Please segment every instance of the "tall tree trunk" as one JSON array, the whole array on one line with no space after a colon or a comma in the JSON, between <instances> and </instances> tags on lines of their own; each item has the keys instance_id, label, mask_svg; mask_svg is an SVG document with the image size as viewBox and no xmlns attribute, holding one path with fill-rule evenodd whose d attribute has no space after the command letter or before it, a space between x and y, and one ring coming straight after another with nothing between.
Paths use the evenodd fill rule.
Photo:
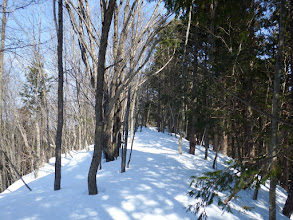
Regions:
<instances>
[{"instance_id":1,"label":"tall tree trunk","mask_svg":"<svg viewBox=\"0 0 293 220\"><path fill-rule=\"evenodd\" d=\"M38 170L41 164L41 139L40 128L38 120L38 118L35 125L36 129L36 144L35 148L36 146L35 153L36 151L35 155L36 153L34 160L35 161L34 164L34 174L37 179L38 175Z\"/></svg>"},{"instance_id":2,"label":"tall tree trunk","mask_svg":"<svg viewBox=\"0 0 293 220\"><path fill-rule=\"evenodd\" d=\"M291 37L290 42L291 52L290 50L291 60L291 87L293 87L293 73L292 69L293 65L293 0L291 0L290 3L290 25L291 23L290 30L290 37ZM290 102L292 109L293 107L293 92L291 88L291 104Z\"/></svg>"},{"instance_id":3,"label":"tall tree trunk","mask_svg":"<svg viewBox=\"0 0 293 220\"><path fill-rule=\"evenodd\" d=\"M3 10L2 17L1 36L0 55L0 138L2 141L3 137L2 120L2 82L4 70L4 56L5 32L7 19L6 18L6 14L7 0L5 0L3 1L2 10ZM0 177L0 192L6 188L5 182L6 176L6 172L1 172ZM5 163L6 163L5 159L3 155L1 155L0 158L1 158L0 163L0 167L4 168L2 169L0 169L4 171ZM0 150L3 150L4 152L4 147L2 142L0 145Z\"/></svg>"},{"instance_id":4,"label":"tall tree trunk","mask_svg":"<svg viewBox=\"0 0 293 220\"><path fill-rule=\"evenodd\" d=\"M56 138L55 159L56 157L55 166L55 173L54 190L60 190L61 186L61 149L62 141L63 119L63 0L59 0L58 3L58 23L57 28L58 26L57 33L58 43L57 47L58 59L58 109L57 130Z\"/></svg>"},{"instance_id":5,"label":"tall tree trunk","mask_svg":"<svg viewBox=\"0 0 293 220\"><path fill-rule=\"evenodd\" d=\"M101 5L103 13L102 30L99 51L98 57L97 74L97 81L95 99L96 99L95 110L95 116L96 120L95 131L94 150L92 159L88 175L88 189L89 195L96 195L98 192L97 184L96 180L96 176L98 168L101 162L101 155L103 147L103 103L104 81L105 68L105 64L106 54L108 42L108 37L113 15L116 2L116 0L110 0L107 7L105 0L101 0Z\"/></svg>"},{"instance_id":6,"label":"tall tree trunk","mask_svg":"<svg viewBox=\"0 0 293 220\"><path fill-rule=\"evenodd\" d=\"M244 89L244 92L246 89L246 98L247 102L251 103L252 97L253 86L253 82L252 77L254 73L254 62L253 60L255 56L254 47L255 49L255 41L254 37L255 25L255 21L254 17L253 17L250 23L249 30L249 39L250 43L249 50L249 66L248 77L246 81L246 85ZM252 159L255 155L253 141L253 122L252 111L251 107L246 105L245 108L245 112L247 120L246 126L245 127L245 131L246 135L244 144L246 149L245 150L245 157ZM249 7L251 8L253 15L254 13L255 7L254 0L251 1L253 2L247 2L252 5Z\"/></svg>"},{"instance_id":7,"label":"tall tree trunk","mask_svg":"<svg viewBox=\"0 0 293 220\"><path fill-rule=\"evenodd\" d=\"M157 128L158 132L161 132L161 76L159 73L158 78L158 99L157 114Z\"/></svg>"},{"instance_id":8,"label":"tall tree trunk","mask_svg":"<svg viewBox=\"0 0 293 220\"><path fill-rule=\"evenodd\" d=\"M215 0L211 0L210 8L211 18L210 28L209 41L211 46L208 52L209 60L209 66L212 68L209 68L209 70L212 75L214 75L214 69L213 71L214 61L215 42L214 31L215 33L214 23L215 17L216 5L217 5ZM205 160L207 160L208 156L210 127L210 122L211 118L210 111L210 98L211 100L210 91L210 87L208 83L205 93L206 93L206 97L204 97L205 101L204 99L206 109L205 118L206 123L205 130L204 143L205 141Z\"/></svg>"},{"instance_id":9,"label":"tall tree trunk","mask_svg":"<svg viewBox=\"0 0 293 220\"><path fill-rule=\"evenodd\" d=\"M293 180L291 175L291 181L286 202L283 208L282 213L289 218L290 218L293 212ZM292 71L293 61L293 0L291 0L290 3L290 19L291 23L290 30L291 34L290 45L291 49L290 53L291 57L291 87L293 84L293 75ZM291 111L293 111L293 92L291 89L291 101L290 103L291 107Z\"/></svg>"},{"instance_id":10,"label":"tall tree trunk","mask_svg":"<svg viewBox=\"0 0 293 220\"><path fill-rule=\"evenodd\" d=\"M133 13L130 6L130 2L131 1L127 0L125 4L123 19L121 25L123 27L119 38L119 14L122 4L117 5L117 3L115 4L113 18L113 29L114 27L113 38L114 36L113 42L114 68L114 73L113 78L110 84L109 93L109 102L114 99L118 91L121 86L123 75L125 71L124 68L125 61L122 59L125 57L127 36L129 32L130 24L127 20ZM121 113L122 115L121 106L121 95L119 95L115 103L111 109L106 110L108 113L107 117L109 117L106 122L108 127L106 132L108 140L107 141L108 145L104 146L104 153L106 153L106 160L111 161L118 157L119 153L119 149L121 146L121 139L120 141L121 134L119 134L121 130Z\"/></svg>"},{"instance_id":11,"label":"tall tree trunk","mask_svg":"<svg viewBox=\"0 0 293 220\"><path fill-rule=\"evenodd\" d=\"M188 21L186 33L184 48L182 62L182 70L181 68L182 74L181 72L182 80L182 86L181 84L182 90L182 100L181 119L180 126L179 149L179 153L182 154L182 140L184 133L185 114L185 99L184 94L185 82L184 77L185 79L185 72L184 74L185 68L185 63L186 49L188 42L190 29L192 13L192 6L190 6L189 11L188 17Z\"/></svg>"},{"instance_id":12,"label":"tall tree trunk","mask_svg":"<svg viewBox=\"0 0 293 220\"><path fill-rule=\"evenodd\" d=\"M134 92L132 101L130 109L130 117L131 121L130 128L131 134L130 138L131 148L129 156L129 159L127 164L127 168L129 168L129 166L131 159L133 147L133 144L136 131L136 126L135 126L138 120L136 112L137 100L137 93L140 91L136 90ZM140 80L137 80L137 85L139 81Z\"/></svg>"},{"instance_id":13,"label":"tall tree trunk","mask_svg":"<svg viewBox=\"0 0 293 220\"><path fill-rule=\"evenodd\" d=\"M281 0L280 7L280 13L279 34L278 53L276 61L275 73L274 84L273 98L272 109L272 115L273 115L271 127L272 131L271 140L271 145L269 150L270 160L270 170L272 173L270 181L269 200L269 220L276 220L276 190L277 178L275 172L276 172L277 160L276 155L278 144L278 135L277 137L278 129L278 121L274 118L278 118L279 114L279 104L280 84L281 76L283 72L283 61L284 41L284 37L285 27L284 23L285 11L285 0Z\"/></svg>"},{"instance_id":14,"label":"tall tree trunk","mask_svg":"<svg viewBox=\"0 0 293 220\"><path fill-rule=\"evenodd\" d=\"M193 70L192 92L192 112L191 125L189 139L189 152L190 154L194 154L195 153L196 139L196 113L197 93L197 84L198 64L198 23L196 20L196 24L194 26L194 32L193 53L194 57Z\"/></svg>"},{"instance_id":15,"label":"tall tree trunk","mask_svg":"<svg viewBox=\"0 0 293 220\"><path fill-rule=\"evenodd\" d=\"M2 10L3 10L2 15L2 22L1 37L0 54L0 130L2 130L2 87L2 82L4 70L4 51L5 41L6 21L7 23L6 13L7 1L9 0L5 0L3 1Z\"/></svg>"},{"instance_id":16,"label":"tall tree trunk","mask_svg":"<svg viewBox=\"0 0 293 220\"><path fill-rule=\"evenodd\" d=\"M130 106L130 86L128 90L127 102L126 111L124 119L124 137L125 135L124 142L124 146L122 151L121 168L121 173L125 172L126 166L127 147L128 141L128 127Z\"/></svg>"}]
</instances>

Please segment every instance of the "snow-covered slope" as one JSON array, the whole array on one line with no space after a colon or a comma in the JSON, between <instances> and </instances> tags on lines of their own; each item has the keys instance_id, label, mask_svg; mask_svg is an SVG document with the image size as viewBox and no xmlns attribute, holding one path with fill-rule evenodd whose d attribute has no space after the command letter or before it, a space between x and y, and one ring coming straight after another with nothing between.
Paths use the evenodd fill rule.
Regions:
<instances>
[{"instance_id":1,"label":"snow-covered slope","mask_svg":"<svg viewBox=\"0 0 293 220\"><path fill-rule=\"evenodd\" d=\"M86 151L74 152L62 158L63 165L62 170L61 190L53 192L54 172L53 163L45 165L39 172L39 178L34 180L34 175L30 174L24 177L33 191L28 191L19 180L0 195L0 220L14 220L18 219L29 220L41 219L60 220L76 219L125 220L157 220L180 220L197 219L192 213L186 211L186 207L195 201L187 195L190 178L194 174L198 176L203 172L210 171L214 154L211 150L208 161L204 161L204 148L198 146L194 155L188 154L188 142L184 141L183 155L178 155L178 138L157 132L153 129L146 128L136 134L131 164L126 173L120 174L120 160L103 164L102 169L98 171L97 179L99 194L91 197L87 193L87 174L90 164L92 151ZM256 202L252 200L252 191L247 190L238 194L242 197L232 201L233 213L223 213L215 204L208 208L207 213L210 219L238 219L242 220L249 219L268 219L268 187L263 187L259 193L259 198ZM286 195L282 189L278 188L277 193L278 219L288 219L279 213L286 199ZM220 155L217 169L221 169L223 162L227 157ZM256 207L251 211L246 211L241 208L243 205Z\"/></svg>"}]
</instances>

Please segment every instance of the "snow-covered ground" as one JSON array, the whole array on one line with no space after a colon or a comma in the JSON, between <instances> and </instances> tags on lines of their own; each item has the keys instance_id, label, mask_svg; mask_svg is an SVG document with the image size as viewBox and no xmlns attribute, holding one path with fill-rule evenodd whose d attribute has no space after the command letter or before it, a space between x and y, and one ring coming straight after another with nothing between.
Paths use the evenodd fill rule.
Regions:
<instances>
[{"instance_id":1,"label":"snow-covered ground","mask_svg":"<svg viewBox=\"0 0 293 220\"><path fill-rule=\"evenodd\" d=\"M195 156L188 154L188 142L184 139L183 146L183 155L178 154L178 140L173 136L157 132L151 128L144 128L143 132L137 132L130 167L125 173L120 174L120 159L109 163L103 163L102 170L98 170L97 179L99 194L91 197L87 193L87 174L91 159L92 151L71 152L71 156L68 154L62 158L62 171L61 190L53 191L54 177L54 160L40 169L38 178L34 180L34 173L23 177L32 189L31 193L20 180L10 186L7 190L0 195L0 220L14 220L18 219L29 220L43 219L54 220L82 219L117 220L181 220L196 219L195 215L186 211L186 207L195 201L187 195L191 175L199 176L204 172L211 171L212 161L214 155L213 151L209 151L209 161L204 161L204 147L196 147ZM259 197L257 201L251 200L253 191L247 190L239 193L240 198L232 200L233 213L224 213L215 205L208 206L207 213L210 219L214 220L223 219L230 220L237 219L241 220L250 219L268 219L268 185L259 190ZM288 219L279 213L285 202L287 196L282 189L278 187L277 192L277 220ZM220 155L218 161L218 170L223 167L223 162L229 158ZM253 211L247 211L241 208L243 206L254 207Z\"/></svg>"}]
</instances>

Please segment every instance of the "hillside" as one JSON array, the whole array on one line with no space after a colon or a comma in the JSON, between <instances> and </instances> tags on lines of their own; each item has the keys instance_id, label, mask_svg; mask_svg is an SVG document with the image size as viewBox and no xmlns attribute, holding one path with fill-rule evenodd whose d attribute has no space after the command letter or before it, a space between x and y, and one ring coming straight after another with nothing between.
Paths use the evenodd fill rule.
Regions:
<instances>
[{"instance_id":1,"label":"hillside","mask_svg":"<svg viewBox=\"0 0 293 220\"><path fill-rule=\"evenodd\" d=\"M204 148L198 146L194 155L188 154L188 141L184 141L183 155L178 155L178 139L167 134L159 133L152 129L145 128L142 132L137 132L130 167L126 173L120 174L120 159L113 162L103 163L102 170L98 171L97 179L99 194L95 196L87 196L87 174L90 164L92 151L71 152L62 158L63 162L61 186L61 191L53 191L54 173L54 160L40 169L39 178L34 180L34 175L30 174L24 177L32 189L30 193L20 180L10 186L4 193L0 194L0 220L6 220L27 219L25 220L48 219L66 220L71 219L130 220L134 219L145 220L180 220L197 219L192 213L186 211L186 207L194 202L194 199L188 197L189 176L199 175L203 172L211 170L212 162L214 155L213 151L209 151L209 161L204 161ZM240 193L240 198L232 201L233 213L223 213L215 204L208 208L207 213L210 219L242 219L268 219L268 186L261 188L258 201L251 200L253 191L249 190ZM282 189L278 187L277 192L278 219L288 219L279 213L286 199L286 195ZM220 155L218 161L218 169L223 168L223 162L229 158ZM251 211L246 211L240 207L244 205L256 207Z\"/></svg>"}]
</instances>

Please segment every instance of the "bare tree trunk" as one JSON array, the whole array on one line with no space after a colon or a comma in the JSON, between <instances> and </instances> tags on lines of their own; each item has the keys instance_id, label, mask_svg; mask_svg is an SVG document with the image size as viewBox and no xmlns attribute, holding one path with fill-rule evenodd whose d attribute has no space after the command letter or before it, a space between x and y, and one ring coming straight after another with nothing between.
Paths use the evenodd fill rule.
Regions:
<instances>
[{"instance_id":1,"label":"bare tree trunk","mask_svg":"<svg viewBox=\"0 0 293 220\"><path fill-rule=\"evenodd\" d=\"M221 152L222 154L227 155L228 155L228 136L225 130L222 135L223 135L222 139L221 148L222 149Z\"/></svg>"},{"instance_id":2,"label":"bare tree trunk","mask_svg":"<svg viewBox=\"0 0 293 220\"><path fill-rule=\"evenodd\" d=\"M3 1L2 10L3 10L2 17L1 41L0 50L0 137L1 141L3 139L2 118L2 87L3 89L2 82L4 70L4 55L5 37L6 23L7 21L6 14L7 0L5 0ZM5 187L6 172L2 172L1 171L0 180L0 191L4 190L6 186ZM5 159L1 154L0 159L1 157L0 163L0 167L2 167L3 171L4 171L5 163ZM4 143L0 144L0 150L4 150L4 148L3 144Z\"/></svg>"},{"instance_id":3,"label":"bare tree trunk","mask_svg":"<svg viewBox=\"0 0 293 220\"><path fill-rule=\"evenodd\" d=\"M124 145L122 153L121 164L121 173L125 172L126 166L127 147L128 141L128 123L130 107L130 86L128 90L127 104L126 111L124 119L124 134L125 138L124 139Z\"/></svg>"},{"instance_id":4,"label":"bare tree trunk","mask_svg":"<svg viewBox=\"0 0 293 220\"><path fill-rule=\"evenodd\" d=\"M158 78L158 99L157 114L157 128L158 132L161 132L161 76L159 73Z\"/></svg>"},{"instance_id":5,"label":"bare tree trunk","mask_svg":"<svg viewBox=\"0 0 293 220\"><path fill-rule=\"evenodd\" d=\"M290 218L293 212L293 180L291 180L290 188L289 189L288 196L286 202L282 211L283 214L289 218Z\"/></svg>"},{"instance_id":6,"label":"bare tree trunk","mask_svg":"<svg viewBox=\"0 0 293 220\"><path fill-rule=\"evenodd\" d=\"M6 13L7 1L9 0L5 0L3 1L2 10L3 10L2 17L1 41L0 50L0 130L2 130L2 82L4 70L4 51L5 41L6 21L7 23Z\"/></svg>"},{"instance_id":7,"label":"bare tree trunk","mask_svg":"<svg viewBox=\"0 0 293 220\"><path fill-rule=\"evenodd\" d=\"M218 155L219 152L221 148L221 143L219 142L221 142L219 134L217 133L219 129L219 125L217 123L215 129L216 133L214 135L213 146L213 150L216 151L216 152L213 163L212 168L215 169L216 169L216 163Z\"/></svg>"},{"instance_id":8,"label":"bare tree trunk","mask_svg":"<svg viewBox=\"0 0 293 220\"><path fill-rule=\"evenodd\" d=\"M34 160L35 160L34 165L34 174L37 179L38 175L38 170L40 166L41 152L41 143L40 128L38 120L36 122L36 152L35 150L36 154Z\"/></svg>"},{"instance_id":9,"label":"bare tree trunk","mask_svg":"<svg viewBox=\"0 0 293 220\"><path fill-rule=\"evenodd\" d=\"M209 159L208 158L209 143L210 139L209 141L209 128L207 128L206 131L205 138L204 136L205 148L205 160Z\"/></svg>"},{"instance_id":10,"label":"bare tree trunk","mask_svg":"<svg viewBox=\"0 0 293 220\"><path fill-rule=\"evenodd\" d=\"M180 132L179 141L179 149L178 150L179 154L182 154L182 132ZM181 121L181 123L182 123L182 122ZM181 124L181 126L182 126L182 125ZM194 154L194 153L193 152L193 154Z\"/></svg>"},{"instance_id":11,"label":"bare tree trunk","mask_svg":"<svg viewBox=\"0 0 293 220\"><path fill-rule=\"evenodd\" d=\"M254 63L253 58L255 57L254 53L255 43L254 35L255 25L255 20L256 19L252 18L249 28L249 35L250 45L248 51L249 49L249 71L250 73L247 80L244 81L246 81L246 85L244 91L246 90L246 101L250 103L252 99L253 83L252 76L254 69ZM244 142L245 150L245 157L250 158L252 161L255 155L255 152L253 140L253 124L252 109L251 107L246 105L245 108L245 112L246 116L245 116L247 119L245 129L245 144ZM251 4L251 8L254 12L255 8L254 0L252 0Z\"/></svg>"},{"instance_id":12,"label":"bare tree trunk","mask_svg":"<svg viewBox=\"0 0 293 220\"><path fill-rule=\"evenodd\" d=\"M137 115L136 112L137 100L137 96L138 90L134 91L133 97L131 105L130 114L131 123L130 128L131 134L130 138L131 148L129 158L127 165L127 168L129 168L129 166L131 159L133 147L133 144L136 131L135 125L137 121L136 116Z\"/></svg>"},{"instance_id":13,"label":"bare tree trunk","mask_svg":"<svg viewBox=\"0 0 293 220\"><path fill-rule=\"evenodd\" d=\"M124 67L125 61L122 60L125 56L125 52L127 36L129 33L130 23L132 22L127 22L132 15L132 9L130 9L130 2L131 1L127 0L125 5L122 22L121 26L123 27L120 36L119 36L119 13L121 8L124 1L120 2L119 6L115 4L113 20L114 28L113 50L114 58L114 75L110 85L107 106L106 112L108 112L107 118L108 116L106 131L106 136L107 140L104 142L107 143L104 147L104 152L107 161L111 161L118 157L121 140L120 142L119 137L120 137L119 133L121 129L121 113L122 115L121 106L121 95L119 95L113 107L108 106L115 97L118 89L121 85L121 80L124 74Z\"/></svg>"},{"instance_id":14,"label":"bare tree trunk","mask_svg":"<svg viewBox=\"0 0 293 220\"><path fill-rule=\"evenodd\" d=\"M186 48L188 43L190 27L191 23L192 7L192 5L189 10L188 19L188 23L186 33L184 48L182 62L182 67L181 71L182 79L186 77L184 77L185 64ZM182 154L182 140L184 131L185 115L185 110L184 95L182 97L182 101L181 118L182 116L181 120L182 120L180 124L181 126L180 130L179 145L179 154ZM182 80L182 88L184 88L185 87L184 82L184 80ZM183 91L182 94L184 94L185 93Z\"/></svg>"},{"instance_id":15,"label":"bare tree trunk","mask_svg":"<svg viewBox=\"0 0 293 220\"><path fill-rule=\"evenodd\" d=\"M192 110L191 127L189 141L189 153L191 154L195 154L195 148L197 140L196 139L196 113L197 93L197 85L198 65L198 23L196 20L196 24L194 26L194 35L193 39L194 41L193 45L194 45L193 50L194 60L193 67L193 71L192 93ZM195 13L197 13L196 10Z\"/></svg>"},{"instance_id":16,"label":"bare tree trunk","mask_svg":"<svg viewBox=\"0 0 293 220\"><path fill-rule=\"evenodd\" d=\"M278 144L278 121L274 118L278 118L279 112L279 104L280 84L281 76L283 72L283 62L284 40L284 24L285 4L285 0L281 0L280 7L280 12L279 35L278 52L276 64L274 83L274 87L272 109L272 115L273 115L271 127L272 131L271 140L271 145L269 151L270 159L270 163L269 168L272 173L270 181L269 200L269 220L276 220L276 191L277 177L275 173L276 172L277 160L276 155Z\"/></svg>"},{"instance_id":17,"label":"bare tree trunk","mask_svg":"<svg viewBox=\"0 0 293 220\"><path fill-rule=\"evenodd\" d=\"M226 112L227 107L224 108L225 110L223 114L222 125L221 137L222 135L221 140L221 153L225 155L228 155L228 137L226 132L227 128L227 110ZM227 103L227 98L228 97L224 96L224 103Z\"/></svg>"},{"instance_id":18,"label":"bare tree trunk","mask_svg":"<svg viewBox=\"0 0 293 220\"><path fill-rule=\"evenodd\" d=\"M62 140L63 118L63 0L59 0L58 3L58 24L55 17L55 21L58 27L57 31L58 45L57 44L58 62L58 112L57 131L56 138L55 159L55 173L54 190L60 190L61 186L61 152Z\"/></svg>"},{"instance_id":19,"label":"bare tree trunk","mask_svg":"<svg viewBox=\"0 0 293 220\"><path fill-rule=\"evenodd\" d=\"M101 162L101 155L103 147L103 132L104 128L103 123L103 102L104 84L105 64L106 54L108 43L108 37L114 11L116 0L110 0L107 7L105 0L101 0L101 4L103 13L102 12L103 17L101 38L99 52L98 56L97 75L96 95L95 97L96 101L95 108L95 116L96 120L95 131L94 151L88 175L88 189L89 195L94 195L98 193L96 178L97 171L99 166Z\"/></svg>"},{"instance_id":20,"label":"bare tree trunk","mask_svg":"<svg viewBox=\"0 0 293 220\"><path fill-rule=\"evenodd\" d=\"M2 118L2 91L3 85L2 87L2 82L4 71L4 53L5 39L6 21L7 23L6 13L7 1L9 0L5 0L3 1L2 10L3 10L2 17L1 41L0 50L0 137L1 141L3 139ZM0 188L1 191L5 189L6 185L5 182L6 176L6 172L2 172L1 171L0 180L0 187L2 187L2 189ZM6 163L4 156L1 155L0 158L1 158L0 163L0 167L2 167L3 171ZM4 150L4 146L1 143L0 150Z\"/></svg>"},{"instance_id":21,"label":"bare tree trunk","mask_svg":"<svg viewBox=\"0 0 293 220\"><path fill-rule=\"evenodd\" d=\"M293 180L291 176L291 181L290 186L288 192L288 196L285 204L283 208L282 213L289 218L290 218L293 212ZM290 3L290 18L291 24L290 28L291 36L290 43L291 49L290 53L291 57L291 70L292 72L293 58L293 0L291 0ZM293 109L293 93L291 89L291 99L290 106L291 104L291 109ZM292 77L292 73L291 71L291 75ZM292 83L291 86L293 83L293 81ZM293 80L292 78L291 80Z\"/></svg>"},{"instance_id":22,"label":"bare tree trunk","mask_svg":"<svg viewBox=\"0 0 293 220\"><path fill-rule=\"evenodd\" d=\"M217 4L215 0L211 0L210 7L211 20L210 27L209 41L211 46L208 52L210 66L214 66L214 59L215 43L215 39L214 34L215 30L214 25L215 16L216 6ZM205 93L206 93L205 101L206 111L205 115L206 121L205 134L204 138L205 146L205 160L209 159L208 158L208 154L210 138L210 117L211 119L210 111L209 109L211 104L210 103L211 96L210 95L210 89L209 84L208 86ZM207 71L211 71L211 74L214 75L214 73L213 68Z\"/></svg>"},{"instance_id":23,"label":"bare tree trunk","mask_svg":"<svg viewBox=\"0 0 293 220\"><path fill-rule=\"evenodd\" d=\"M215 169L216 169L217 158L220 150L221 150L221 144L217 143L216 152L213 162L212 168ZM222 140L221 141L222 143Z\"/></svg>"}]
</instances>

